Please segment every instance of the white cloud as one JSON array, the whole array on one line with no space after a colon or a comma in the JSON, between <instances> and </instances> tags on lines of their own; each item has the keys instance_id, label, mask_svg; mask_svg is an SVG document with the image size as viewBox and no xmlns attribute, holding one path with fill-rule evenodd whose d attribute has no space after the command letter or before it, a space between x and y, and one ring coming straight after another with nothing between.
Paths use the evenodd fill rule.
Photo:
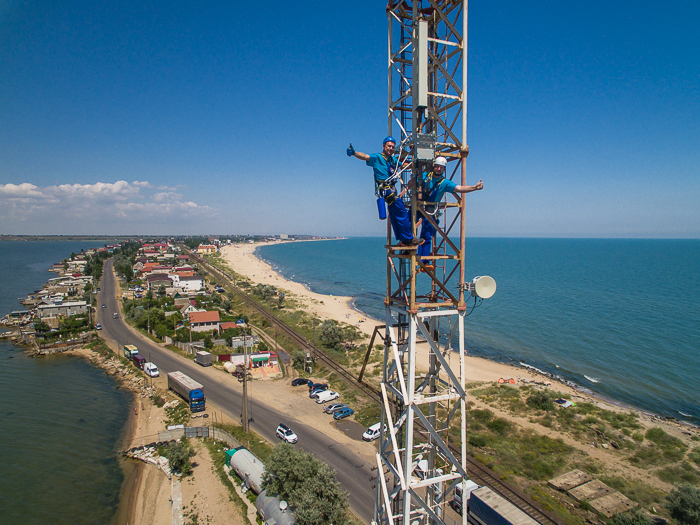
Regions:
<instances>
[{"instance_id":1,"label":"white cloud","mask_svg":"<svg viewBox=\"0 0 700 525\"><path fill-rule=\"evenodd\" d=\"M171 227L175 229L189 221L216 216L219 210L193 202L171 188L163 187L164 191L157 191L154 185L146 181L136 181L132 183L121 180L113 183L99 182L92 184L65 184L42 187L29 183L0 185L0 219L3 223L3 233L21 233L14 230L30 228L35 231L22 233L39 233L59 230L63 232L92 232L98 229L111 232L117 230L124 233L147 231L148 226Z\"/></svg>"}]
</instances>

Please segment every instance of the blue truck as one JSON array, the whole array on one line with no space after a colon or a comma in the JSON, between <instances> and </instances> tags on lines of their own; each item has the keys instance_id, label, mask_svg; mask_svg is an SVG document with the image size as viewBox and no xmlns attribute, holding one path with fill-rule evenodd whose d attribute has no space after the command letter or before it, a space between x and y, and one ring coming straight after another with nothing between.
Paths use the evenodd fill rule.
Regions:
<instances>
[{"instance_id":1,"label":"blue truck","mask_svg":"<svg viewBox=\"0 0 700 525\"><path fill-rule=\"evenodd\" d=\"M168 379L168 388L172 390L178 394L188 402L191 412L198 412L206 410L206 398L205 398L202 385L180 371L167 373Z\"/></svg>"}]
</instances>

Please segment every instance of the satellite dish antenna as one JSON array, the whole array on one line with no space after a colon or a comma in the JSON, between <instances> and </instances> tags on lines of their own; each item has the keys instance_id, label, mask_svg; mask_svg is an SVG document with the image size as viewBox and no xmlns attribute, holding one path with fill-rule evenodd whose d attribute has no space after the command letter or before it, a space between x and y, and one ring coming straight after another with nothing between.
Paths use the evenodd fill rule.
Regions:
<instances>
[{"instance_id":1,"label":"satellite dish antenna","mask_svg":"<svg viewBox=\"0 0 700 525\"><path fill-rule=\"evenodd\" d=\"M287 510L288 506L287 502L285 501L281 501L279 505L280 510L283 512L284 512Z\"/></svg>"},{"instance_id":2,"label":"satellite dish antenna","mask_svg":"<svg viewBox=\"0 0 700 525\"><path fill-rule=\"evenodd\" d=\"M495 294L496 288L496 281L492 277L488 276L478 276L473 279L473 294L483 299L487 299L491 297Z\"/></svg>"}]
</instances>

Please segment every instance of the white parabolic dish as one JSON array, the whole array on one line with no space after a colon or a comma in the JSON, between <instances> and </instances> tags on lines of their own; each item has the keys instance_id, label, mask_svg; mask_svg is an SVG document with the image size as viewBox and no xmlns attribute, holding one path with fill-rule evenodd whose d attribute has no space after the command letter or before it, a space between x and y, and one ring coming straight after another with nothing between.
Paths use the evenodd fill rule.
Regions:
<instances>
[{"instance_id":1,"label":"white parabolic dish","mask_svg":"<svg viewBox=\"0 0 700 525\"><path fill-rule=\"evenodd\" d=\"M487 299L491 297L495 294L496 288L496 281L492 277L488 276L480 276L474 278L473 282L475 286L475 292L477 296L483 299Z\"/></svg>"}]
</instances>

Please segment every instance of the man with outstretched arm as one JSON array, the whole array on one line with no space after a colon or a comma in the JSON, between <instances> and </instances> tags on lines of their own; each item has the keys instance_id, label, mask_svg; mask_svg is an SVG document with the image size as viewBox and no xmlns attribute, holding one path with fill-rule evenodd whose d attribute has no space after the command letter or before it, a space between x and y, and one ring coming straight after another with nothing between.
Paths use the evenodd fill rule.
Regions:
<instances>
[{"instance_id":1,"label":"man with outstretched arm","mask_svg":"<svg viewBox=\"0 0 700 525\"><path fill-rule=\"evenodd\" d=\"M439 209L437 205L442 199L445 193L460 194L464 194L483 189L483 183L481 179L476 185L470 186L463 186L455 184L454 182L445 178L445 174L447 162L444 157L437 157L434 162L433 167L433 171L429 173L423 173L421 177L423 188L423 202L425 202L424 208L428 213L432 214ZM430 256L432 248L432 240L435 233L435 228L424 216L422 219L421 238L423 242L418 248L417 254L419 257ZM423 259L422 263L430 270L434 269L433 261L429 259ZM415 178L409 182L408 188L415 186ZM436 214L432 216L436 223L439 223L439 216Z\"/></svg>"},{"instance_id":2,"label":"man with outstretched arm","mask_svg":"<svg viewBox=\"0 0 700 525\"><path fill-rule=\"evenodd\" d=\"M389 216L395 236L400 245L404 246L419 245L422 241L413 237L409 214L402 200L398 198L395 186L397 179L393 177L396 173L398 168L398 161L394 155L396 140L390 136L384 139L382 152L370 155L355 150L351 143L347 150L347 155L365 161L367 165L373 168L376 194L386 202L389 212Z\"/></svg>"}]
</instances>

